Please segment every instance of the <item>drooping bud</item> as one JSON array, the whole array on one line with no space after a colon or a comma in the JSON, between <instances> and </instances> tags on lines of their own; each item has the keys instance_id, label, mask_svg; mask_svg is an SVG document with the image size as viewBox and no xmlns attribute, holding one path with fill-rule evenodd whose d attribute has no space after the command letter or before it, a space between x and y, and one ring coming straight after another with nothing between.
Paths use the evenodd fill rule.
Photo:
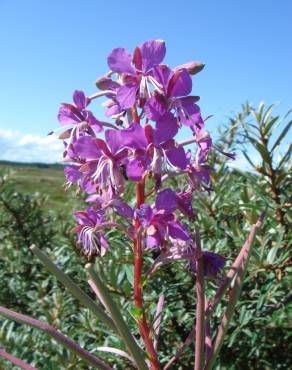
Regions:
<instances>
[{"instance_id":1,"label":"drooping bud","mask_svg":"<svg viewBox=\"0 0 292 370\"><path fill-rule=\"evenodd\" d=\"M103 91L106 90L113 90L117 89L120 85L115 81L114 81L110 78L106 76L101 76L103 77L98 78L95 83L98 89Z\"/></svg>"},{"instance_id":2,"label":"drooping bud","mask_svg":"<svg viewBox=\"0 0 292 370\"><path fill-rule=\"evenodd\" d=\"M204 69L205 65L204 63L196 61L192 61L179 66L175 67L175 70L187 69L190 74L190 75L194 75L198 73Z\"/></svg>"}]
</instances>

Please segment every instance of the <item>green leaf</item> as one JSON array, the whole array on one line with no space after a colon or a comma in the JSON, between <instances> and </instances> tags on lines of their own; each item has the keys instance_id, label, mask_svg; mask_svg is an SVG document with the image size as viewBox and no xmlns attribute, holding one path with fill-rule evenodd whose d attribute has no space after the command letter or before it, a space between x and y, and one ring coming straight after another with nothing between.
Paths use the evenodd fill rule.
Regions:
<instances>
[{"instance_id":1,"label":"green leaf","mask_svg":"<svg viewBox=\"0 0 292 370\"><path fill-rule=\"evenodd\" d=\"M142 318L143 312L141 308L135 307L133 307L128 310L131 315L134 319L136 321L137 321Z\"/></svg>"},{"instance_id":2,"label":"green leaf","mask_svg":"<svg viewBox=\"0 0 292 370\"><path fill-rule=\"evenodd\" d=\"M287 159L290 158L291 153L292 149L292 144L290 144L287 151L286 152L283 156L278 165L278 169L279 169L283 166L281 165L284 165Z\"/></svg>"},{"instance_id":3,"label":"green leaf","mask_svg":"<svg viewBox=\"0 0 292 370\"><path fill-rule=\"evenodd\" d=\"M132 265L126 264L124 267L126 274L127 279L132 286L134 286L134 266Z\"/></svg>"},{"instance_id":4,"label":"green leaf","mask_svg":"<svg viewBox=\"0 0 292 370\"><path fill-rule=\"evenodd\" d=\"M279 145L286 135L290 129L292 125L292 119L285 127L274 144L271 150L271 152L273 152L275 148Z\"/></svg>"},{"instance_id":5,"label":"green leaf","mask_svg":"<svg viewBox=\"0 0 292 370\"><path fill-rule=\"evenodd\" d=\"M252 161L246 152L246 150L243 150L242 153L246 159L253 168L257 167L256 166Z\"/></svg>"},{"instance_id":6,"label":"green leaf","mask_svg":"<svg viewBox=\"0 0 292 370\"><path fill-rule=\"evenodd\" d=\"M275 106L275 104L271 104L267 109L263 117L262 121L264 125L267 123L271 113L273 110Z\"/></svg>"},{"instance_id":7,"label":"green leaf","mask_svg":"<svg viewBox=\"0 0 292 370\"><path fill-rule=\"evenodd\" d=\"M278 121L279 117L280 116L275 116L277 117L272 118L267 124L265 128L264 135L268 135L270 131L273 127L276 122Z\"/></svg>"},{"instance_id":8,"label":"green leaf","mask_svg":"<svg viewBox=\"0 0 292 370\"><path fill-rule=\"evenodd\" d=\"M267 262L270 264L272 264L274 261L276 257L278 249L278 248L277 244L276 246L272 247L269 252L267 256Z\"/></svg>"},{"instance_id":9,"label":"green leaf","mask_svg":"<svg viewBox=\"0 0 292 370\"><path fill-rule=\"evenodd\" d=\"M265 162L269 163L271 160L270 154L266 147L258 141L251 137L247 135L246 136L246 137L253 145L258 151L260 154L264 162Z\"/></svg>"}]
</instances>

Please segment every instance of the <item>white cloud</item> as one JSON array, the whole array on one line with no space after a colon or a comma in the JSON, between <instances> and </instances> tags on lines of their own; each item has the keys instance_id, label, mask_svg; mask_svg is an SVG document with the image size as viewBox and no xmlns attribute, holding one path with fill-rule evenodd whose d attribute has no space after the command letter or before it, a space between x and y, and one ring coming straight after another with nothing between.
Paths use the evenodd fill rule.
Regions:
<instances>
[{"instance_id":1,"label":"white cloud","mask_svg":"<svg viewBox=\"0 0 292 370\"><path fill-rule=\"evenodd\" d=\"M36 162L51 163L60 162L62 159L63 143L54 136L41 136L30 134L24 134L18 131L6 130L0 128L0 159L3 160L25 162Z\"/></svg>"}]
</instances>

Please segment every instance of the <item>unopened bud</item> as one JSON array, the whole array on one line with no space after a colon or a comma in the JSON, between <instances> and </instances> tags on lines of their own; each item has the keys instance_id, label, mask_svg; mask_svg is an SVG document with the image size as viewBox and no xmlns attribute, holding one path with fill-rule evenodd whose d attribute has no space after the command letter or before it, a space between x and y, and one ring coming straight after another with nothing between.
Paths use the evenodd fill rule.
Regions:
<instances>
[{"instance_id":1,"label":"unopened bud","mask_svg":"<svg viewBox=\"0 0 292 370\"><path fill-rule=\"evenodd\" d=\"M187 69L190 74L193 75L194 75L200 72L205 66L205 64L201 62L196 61L192 61L179 66L175 68L176 70L183 69Z\"/></svg>"},{"instance_id":2,"label":"unopened bud","mask_svg":"<svg viewBox=\"0 0 292 370\"><path fill-rule=\"evenodd\" d=\"M112 79L106 76L101 76L103 77L98 78L95 83L98 89L101 90L108 90L112 88L113 83Z\"/></svg>"}]
</instances>

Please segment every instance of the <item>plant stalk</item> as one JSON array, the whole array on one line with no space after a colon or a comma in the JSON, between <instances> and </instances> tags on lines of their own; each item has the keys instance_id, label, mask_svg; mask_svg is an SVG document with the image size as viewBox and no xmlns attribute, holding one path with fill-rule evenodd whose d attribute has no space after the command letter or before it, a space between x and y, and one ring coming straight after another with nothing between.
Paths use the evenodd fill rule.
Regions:
<instances>
[{"instance_id":1,"label":"plant stalk","mask_svg":"<svg viewBox=\"0 0 292 370\"><path fill-rule=\"evenodd\" d=\"M143 370L147 370L147 366L142 353L123 318L115 303L109 294L106 288L99 277L93 265L89 263L85 267L91 279L94 283L103 302L111 316L118 330L120 335L136 363L139 369Z\"/></svg>"},{"instance_id":2,"label":"plant stalk","mask_svg":"<svg viewBox=\"0 0 292 370\"><path fill-rule=\"evenodd\" d=\"M135 220L136 237L134 240L134 301L135 305L139 310L139 312L137 320L139 328L140 334L145 344L146 349L149 355L151 364L151 369L155 370L159 370L160 367L156 351L150 336L150 330L146 320L146 316L143 307L142 286L141 281L143 261L142 243L142 239L140 233L139 234L140 223L138 219ZM137 184L137 209L144 203L145 199L145 183L143 179L142 181Z\"/></svg>"},{"instance_id":3,"label":"plant stalk","mask_svg":"<svg viewBox=\"0 0 292 370\"><path fill-rule=\"evenodd\" d=\"M78 344L68 337L56 329L52 326L44 322L35 319L25 315L18 313L4 307L0 306L0 314L5 317L13 320L17 322L22 324L26 324L30 326L38 329L46 333L73 352L79 357L83 358L86 362L95 367L102 370L113 370L110 366L106 364L98 358L79 346Z\"/></svg>"},{"instance_id":4,"label":"plant stalk","mask_svg":"<svg viewBox=\"0 0 292 370\"><path fill-rule=\"evenodd\" d=\"M248 262L251 254L253 242L256 234L256 232L263 222L264 215L263 214L255 225L253 233L249 236L247 246L244 250L244 254L241 260L239 268L236 276L234 285L231 290L229 295L228 304L217 333L214 343L212 347L208 358L204 370L211 370L215 362L217 356L222 346L225 335L234 313L236 304L240 294L244 279L247 269Z\"/></svg>"},{"instance_id":5,"label":"plant stalk","mask_svg":"<svg viewBox=\"0 0 292 370\"><path fill-rule=\"evenodd\" d=\"M196 232L195 234L197 255L196 264L196 300L197 298L196 307L196 329L195 352L195 363L194 370L202 370L204 365L205 349L204 351L205 343L205 303L204 280L204 273L203 256L201 246L199 230L196 227Z\"/></svg>"},{"instance_id":6,"label":"plant stalk","mask_svg":"<svg viewBox=\"0 0 292 370\"><path fill-rule=\"evenodd\" d=\"M28 364L22 360L14 356L0 348L0 357L2 357L6 359L8 361L23 369L24 370L38 370L38 369Z\"/></svg>"},{"instance_id":7,"label":"plant stalk","mask_svg":"<svg viewBox=\"0 0 292 370\"><path fill-rule=\"evenodd\" d=\"M35 255L54 276L65 286L76 299L86 307L91 310L96 317L101 321L105 323L108 327L117 333L118 332L112 320L105 312L101 307L97 306L95 302L76 285L71 279L68 275L67 275L60 269L38 248L34 244L30 248Z\"/></svg>"}]
</instances>

